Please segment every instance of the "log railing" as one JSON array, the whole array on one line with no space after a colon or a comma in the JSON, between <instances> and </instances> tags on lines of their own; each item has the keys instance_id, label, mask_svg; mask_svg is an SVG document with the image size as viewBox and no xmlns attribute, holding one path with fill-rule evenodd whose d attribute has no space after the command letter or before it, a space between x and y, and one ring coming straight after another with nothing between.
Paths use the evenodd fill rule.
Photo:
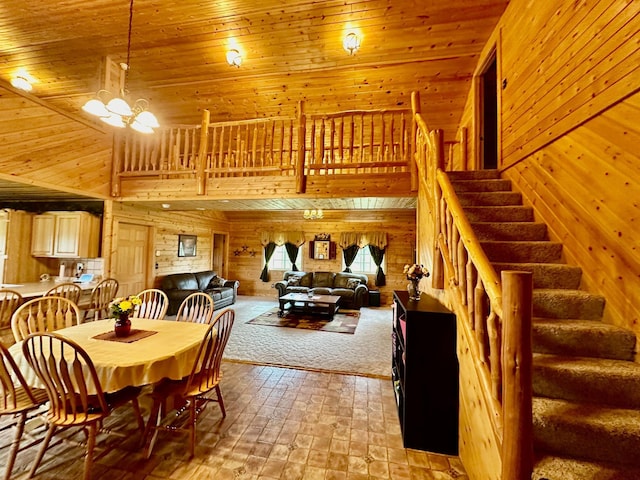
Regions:
<instances>
[{"instance_id":1,"label":"log railing","mask_svg":"<svg viewBox=\"0 0 640 480\"><path fill-rule=\"evenodd\" d=\"M210 123L208 111L204 110L201 126L179 126L159 128L154 136L129 135L123 138L120 148L115 148L112 195L120 196L120 182L122 178L139 177L180 178L197 177L198 194L205 194L207 179L221 177L334 175L372 173L392 174L409 170L412 151L412 127L413 117L410 109L360 110L322 114L304 115L304 105L300 101L297 118L270 118ZM305 181L297 177L298 193L303 193Z\"/></svg>"},{"instance_id":2,"label":"log railing","mask_svg":"<svg viewBox=\"0 0 640 480\"><path fill-rule=\"evenodd\" d=\"M432 288L447 288L447 297L459 320L458 325L467 341L474 367L465 371L476 371L480 388L478 401L483 403L489 417L484 423L491 425L491 432L466 440L465 448L473 450L488 436L494 439L501 465L493 466L497 471L478 473L478 478L499 478L505 480L519 480L531 477L532 463L531 351L532 281L530 272L503 272L500 279L483 250L465 214L447 175L443 170L444 160L442 132L429 130L419 110L414 108L417 129L416 136L416 160L420 181L419 198L426 200L432 213L433 238ZM482 454L484 445L470 456ZM472 437L479 432L469 432Z\"/></svg>"}]
</instances>

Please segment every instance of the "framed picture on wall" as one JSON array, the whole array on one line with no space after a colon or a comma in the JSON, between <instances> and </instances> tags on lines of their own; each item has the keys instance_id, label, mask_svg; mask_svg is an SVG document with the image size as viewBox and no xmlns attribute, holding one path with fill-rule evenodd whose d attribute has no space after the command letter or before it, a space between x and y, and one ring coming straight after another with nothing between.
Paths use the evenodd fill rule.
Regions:
<instances>
[{"instance_id":1,"label":"framed picture on wall","mask_svg":"<svg viewBox=\"0 0 640 480\"><path fill-rule=\"evenodd\" d=\"M178 257L196 257L197 235L178 235L179 242L178 245Z\"/></svg>"},{"instance_id":2,"label":"framed picture on wall","mask_svg":"<svg viewBox=\"0 0 640 480\"><path fill-rule=\"evenodd\" d=\"M314 259L329 259L329 247L330 241L314 241Z\"/></svg>"}]
</instances>

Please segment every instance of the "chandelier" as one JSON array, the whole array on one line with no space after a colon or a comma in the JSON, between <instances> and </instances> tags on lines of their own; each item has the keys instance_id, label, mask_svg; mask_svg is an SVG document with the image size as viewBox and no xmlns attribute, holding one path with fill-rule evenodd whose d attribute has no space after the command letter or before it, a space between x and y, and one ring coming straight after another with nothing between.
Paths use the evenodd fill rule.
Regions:
<instances>
[{"instance_id":1,"label":"chandelier","mask_svg":"<svg viewBox=\"0 0 640 480\"><path fill-rule=\"evenodd\" d=\"M134 0L130 0L128 38L126 63L120 63L120 67L124 73L124 80L121 85L120 95L116 96L107 90L99 90L93 98L86 102L82 109L86 112L99 117L106 124L119 128L129 127L141 133L153 133L153 129L160 126L154 114L148 110L149 102L144 98L137 99L131 107L125 99L127 74L130 68L131 33L132 29L133 7Z\"/></svg>"},{"instance_id":2,"label":"chandelier","mask_svg":"<svg viewBox=\"0 0 640 480\"><path fill-rule=\"evenodd\" d=\"M313 209L311 210L305 210L303 214L304 219L310 220L321 219L323 218L323 213L322 209Z\"/></svg>"}]
</instances>

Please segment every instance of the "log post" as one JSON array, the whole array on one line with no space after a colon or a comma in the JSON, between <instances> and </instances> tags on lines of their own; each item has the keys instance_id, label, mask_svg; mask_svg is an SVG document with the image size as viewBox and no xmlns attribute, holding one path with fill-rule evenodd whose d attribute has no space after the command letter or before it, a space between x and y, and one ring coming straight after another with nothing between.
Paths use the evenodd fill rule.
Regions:
<instances>
[{"instance_id":1,"label":"log post","mask_svg":"<svg viewBox=\"0 0 640 480\"><path fill-rule=\"evenodd\" d=\"M501 275L503 288L503 378L502 403L504 428L502 448L502 478L506 479L521 480L530 479L533 466L532 388L532 272L503 271Z\"/></svg>"},{"instance_id":2,"label":"log post","mask_svg":"<svg viewBox=\"0 0 640 480\"><path fill-rule=\"evenodd\" d=\"M209 110L205 109L203 111L200 135L200 143L198 155L196 161L197 161L196 170L197 194L203 196L206 192L206 173L207 153L209 130L209 126L210 114Z\"/></svg>"},{"instance_id":3,"label":"log post","mask_svg":"<svg viewBox=\"0 0 640 480\"><path fill-rule=\"evenodd\" d=\"M119 197L121 194L121 179L120 175L122 167L122 159L124 147L124 135L120 131L114 132L112 146L113 150L111 180L111 197Z\"/></svg>"},{"instance_id":4,"label":"log post","mask_svg":"<svg viewBox=\"0 0 640 480\"><path fill-rule=\"evenodd\" d=\"M306 119L304 113L304 103L301 99L298 104L298 156L295 169L296 177L296 193L305 193L306 178L304 174L305 166L305 150L306 128Z\"/></svg>"},{"instance_id":5,"label":"log post","mask_svg":"<svg viewBox=\"0 0 640 480\"><path fill-rule=\"evenodd\" d=\"M411 95L412 116L411 125L410 154L411 191L414 192L418 190L418 172L416 154L416 148L417 140L416 142L417 128L416 115L421 113L420 96L418 91L413 91ZM422 132L427 136L429 132Z\"/></svg>"}]
</instances>

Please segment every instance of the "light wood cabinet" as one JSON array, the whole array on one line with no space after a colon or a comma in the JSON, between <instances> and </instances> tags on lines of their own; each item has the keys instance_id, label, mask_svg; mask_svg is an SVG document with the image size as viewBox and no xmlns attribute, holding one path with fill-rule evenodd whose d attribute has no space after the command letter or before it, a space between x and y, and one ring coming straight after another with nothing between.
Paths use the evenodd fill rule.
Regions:
<instances>
[{"instance_id":1,"label":"light wood cabinet","mask_svg":"<svg viewBox=\"0 0 640 480\"><path fill-rule=\"evenodd\" d=\"M86 212L49 212L34 216L33 223L32 246L32 255L40 257L69 258L86 258L97 257L98 253L100 226L100 219Z\"/></svg>"}]
</instances>

